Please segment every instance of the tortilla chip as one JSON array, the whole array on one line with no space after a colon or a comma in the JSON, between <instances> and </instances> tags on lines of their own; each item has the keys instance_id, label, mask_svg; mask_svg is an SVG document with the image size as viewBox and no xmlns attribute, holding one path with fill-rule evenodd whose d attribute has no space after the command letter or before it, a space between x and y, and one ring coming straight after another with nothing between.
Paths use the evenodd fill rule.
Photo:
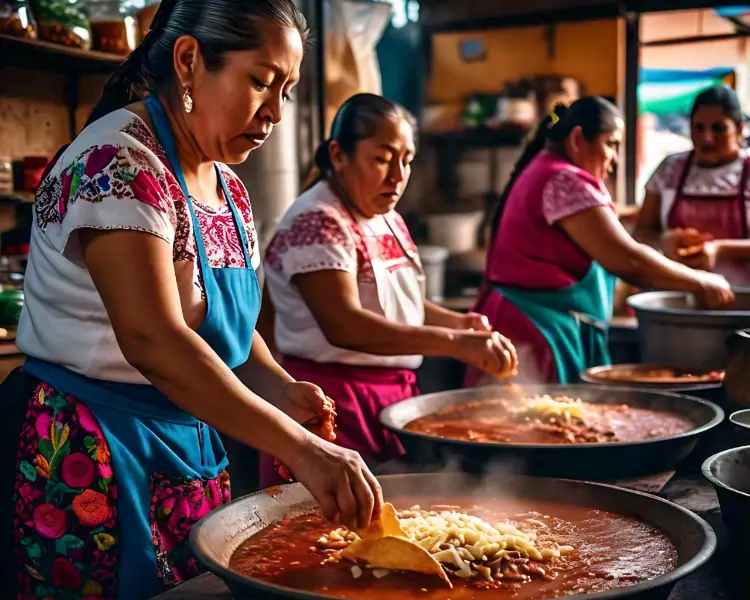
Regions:
<instances>
[{"instance_id":1,"label":"tortilla chip","mask_svg":"<svg viewBox=\"0 0 750 600\"><path fill-rule=\"evenodd\" d=\"M390 536L399 538L408 539L408 537L401 527L394 506L390 503L384 503L379 520L371 522L367 528L356 532L359 537L363 540L375 540Z\"/></svg>"},{"instance_id":2,"label":"tortilla chip","mask_svg":"<svg viewBox=\"0 0 750 600\"><path fill-rule=\"evenodd\" d=\"M441 566L430 553L420 546L406 539L399 537L388 536L377 539L358 539L341 552L342 557L354 562L361 561L375 568L379 568L400 571L412 571L430 575L436 575L452 589L452 584Z\"/></svg>"}]
</instances>

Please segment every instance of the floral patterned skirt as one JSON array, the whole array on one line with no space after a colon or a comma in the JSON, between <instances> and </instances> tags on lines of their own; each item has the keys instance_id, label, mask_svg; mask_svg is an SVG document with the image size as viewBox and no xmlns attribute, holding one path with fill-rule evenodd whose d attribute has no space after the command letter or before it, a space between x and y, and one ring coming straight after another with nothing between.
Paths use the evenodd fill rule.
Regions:
<instances>
[{"instance_id":1,"label":"floral patterned skirt","mask_svg":"<svg viewBox=\"0 0 750 600\"><path fill-rule=\"evenodd\" d=\"M118 485L108 444L97 421L87 406L72 396L63 394L21 370L11 374L0 388L6 422L0 453L0 552L0 572L4 587L3 598L22 600L79 600L114 599L119 595L117 573L120 531L128 526L118 520ZM213 509L230 500L229 476L224 472L215 480L183 480L154 472L151 478L151 529L160 587L165 589L198 574L199 569L186 544L191 526Z\"/></svg>"}]
</instances>

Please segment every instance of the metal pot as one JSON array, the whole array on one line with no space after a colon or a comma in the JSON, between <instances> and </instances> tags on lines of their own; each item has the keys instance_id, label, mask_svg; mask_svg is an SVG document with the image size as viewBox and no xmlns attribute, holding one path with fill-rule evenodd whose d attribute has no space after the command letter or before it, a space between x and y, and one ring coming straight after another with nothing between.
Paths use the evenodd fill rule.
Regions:
<instances>
[{"instance_id":1,"label":"metal pot","mask_svg":"<svg viewBox=\"0 0 750 600\"><path fill-rule=\"evenodd\" d=\"M703 366L718 370L725 369L729 360L728 337L739 329L750 327L750 289L736 289L736 302L727 310L702 310L693 294L679 292L648 292L629 297L628 304L634 309L639 323L638 334L642 362L672 365L688 365Z\"/></svg>"},{"instance_id":2,"label":"metal pot","mask_svg":"<svg viewBox=\"0 0 750 600\"><path fill-rule=\"evenodd\" d=\"M708 524L688 510L655 496L606 485L566 480L513 477L482 478L460 474L423 474L380 477L385 497L428 503L450 503L451 499L491 499L501 495L522 499L564 502L632 516L659 528L675 545L680 560L674 571L647 581L594 594L566 596L570 600L584 600L588 598L602 600L666 600L675 583L704 565L716 550L716 536ZM252 494L236 500L213 511L193 528L190 535L190 549L199 562L226 582L235 598L273 600L326 600L333 596L293 590L239 574L228 567L232 554L247 539L283 519L315 511L316 504L308 492L298 483Z\"/></svg>"},{"instance_id":3,"label":"metal pot","mask_svg":"<svg viewBox=\"0 0 750 600\"><path fill-rule=\"evenodd\" d=\"M750 446L728 449L709 458L704 463L702 469L703 476L715 487L720 503L723 517L730 533L746 532L747 535L740 535L746 541L750 535Z\"/></svg>"},{"instance_id":4,"label":"metal pot","mask_svg":"<svg viewBox=\"0 0 750 600\"><path fill-rule=\"evenodd\" d=\"M727 406L734 410L739 410L745 408L750 408L750 329L735 331L728 339L729 358L724 381L727 400Z\"/></svg>"},{"instance_id":5,"label":"metal pot","mask_svg":"<svg viewBox=\"0 0 750 600\"><path fill-rule=\"evenodd\" d=\"M589 368L579 374L582 382L605 386L635 386L641 389L650 389L685 394L711 401L724 408L725 396L723 382L692 382L688 381L658 382L628 380L626 373L648 371L652 369L672 369L679 373L703 374L712 370L704 367L681 367L677 368L673 365L637 364L627 364L623 363ZM606 376L614 372L622 372L622 378Z\"/></svg>"},{"instance_id":6,"label":"metal pot","mask_svg":"<svg viewBox=\"0 0 750 600\"><path fill-rule=\"evenodd\" d=\"M732 437L735 446L743 446L750 445L750 409L746 409L735 412L730 415L729 422L732 428Z\"/></svg>"},{"instance_id":7,"label":"metal pot","mask_svg":"<svg viewBox=\"0 0 750 600\"><path fill-rule=\"evenodd\" d=\"M615 480L671 471L693 452L700 438L724 421L724 411L712 402L690 396L645 389L580 384L565 385L524 386L520 393L501 386L493 386L443 392L414 397L389 406L379 414L385 428L397 434L407 453L406 459L417 464L458 464L464 471L492 473L497 472L591 480ZM636 442L565 444L517 444L487 443L450 439L404 430L405 425L416 419L435 413L445 408L474 401L537 394L562 395L579 398L584 402L603 404L626 404L634 407L671 412L688 417L696 424L696 428L679 435Z\"/></svg>"}]
</instances>

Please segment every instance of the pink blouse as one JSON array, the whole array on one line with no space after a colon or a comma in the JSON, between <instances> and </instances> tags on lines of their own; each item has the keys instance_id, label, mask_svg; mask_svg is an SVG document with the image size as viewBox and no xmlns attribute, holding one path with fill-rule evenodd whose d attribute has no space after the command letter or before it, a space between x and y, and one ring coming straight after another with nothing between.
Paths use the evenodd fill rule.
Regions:
<instances>
[{"instance_id":1,"label":"pink blouse","mask_svg":"<svg viewBox=\"0 0 750 600\"><path fill-rule=\"evenodd\" d=\"M517 180L510 193L496 238L488 254L486 274L490 282L506 286L536 289L561 289L580 281L590 269L592 260L565 232L558 224L561 220L590 208L604 206L614 207L610 195L603 183L586 171L574 165L558 154L545 150L532 160Z\"/></svg>"}]
</instances>

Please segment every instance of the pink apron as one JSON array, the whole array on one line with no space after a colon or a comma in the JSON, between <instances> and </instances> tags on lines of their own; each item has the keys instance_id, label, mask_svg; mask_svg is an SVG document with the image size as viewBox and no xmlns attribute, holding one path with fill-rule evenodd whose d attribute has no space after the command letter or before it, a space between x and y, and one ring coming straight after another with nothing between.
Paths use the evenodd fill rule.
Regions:
<instances>
[{"instance_id":1,"label":"pink apron","mask_svg":"<svg viewBox=\"0 0 750 600\"><path fill-rule=\"evenodd\" d=\"M691 167L694 161L694 154L692 151L686 161L678 182L674 201L667 218L668 229L683 228L693 228L710 235L715 239L748 239L747 213L745 203L745 193L750 166L750 157L745 159L740 180L737 194L733 196L693 196L685 193L684 186ZM750 268L747 263L735 261L722 261L717 265L716 272L721 273L732 283L745 283L750 281Z\"/></svg>"},{"instance_id":2,"label":"pink apron","mask_svg":"<svg viewBox=\"0 0 750 600\"><path fill-rule=\"evenodd\" d=\"M285 356L283 362L284 369L297 380L310 382L320 386L336 403L337 444L359 452L366 461L384 462L404 454L403 448L395 435L383 428L378 418L380 411L393 404L419 394L415 372L405 369L394 369L379 367L368 367L316 362ZM268 455L260 455L260 483L262 488L287 483L274 470L274 458Z\"/></svg>"}]
</instances>

